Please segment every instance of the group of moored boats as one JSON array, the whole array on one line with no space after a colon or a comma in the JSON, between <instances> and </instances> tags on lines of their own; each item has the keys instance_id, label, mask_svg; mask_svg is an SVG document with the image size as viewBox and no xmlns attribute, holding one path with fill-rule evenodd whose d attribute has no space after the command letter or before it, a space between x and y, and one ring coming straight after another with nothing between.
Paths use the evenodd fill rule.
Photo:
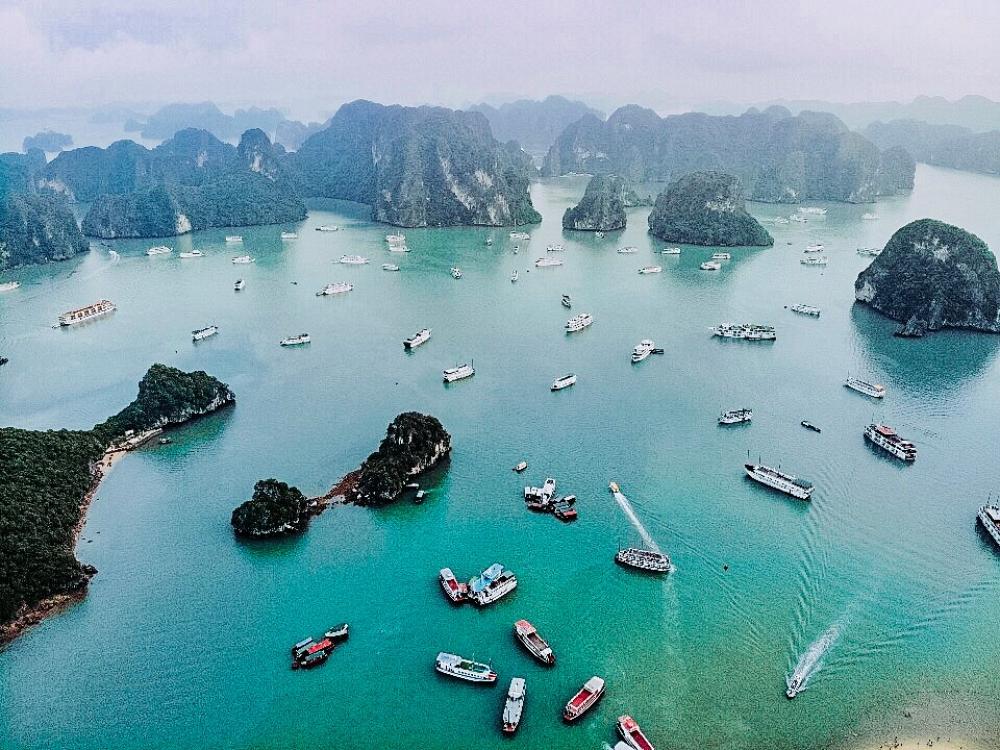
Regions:
<instances>
[{"instance_id":1,"label":"group of moored boats","mask_svg":"<svg viewBox=\"0 0 1000 750\"><path fill-rule=\"evenodd\" d=\"M291 669L309 669L325 663L337 646L349 637L349 623L341 623L326 631L321 639L317 640L311 637L302 640L291 647Z\"/></svg>"},{"instance_id":2,"label":"group of moored boats","mask_svg":"<svg viewBox=\"0 0 1000 750\"><path fill-rule=\"evenodd\" d=\"M576 520L579 516L575 507L576 501L576 495L556 496L556 480L550 477L546 479L541 487L524 486L523 496L526 508L532 511L552 514L558 519L565 522Z\"/></svg>"},{"instance_id":3,"label":"group of moored boats","mask_svg":"<svg viewBox=\"0 0 1000 750\"><path fill-rule=\"evenodd\" d=\"M487 606L494 603L514 590L518 583L515 574L498 563L494 563L485 570L465 583L459 582L450 568L443 568L439 573L439 581L446 596L454 603L470 602L481 607Z\"/></svg>"}]
</instances>

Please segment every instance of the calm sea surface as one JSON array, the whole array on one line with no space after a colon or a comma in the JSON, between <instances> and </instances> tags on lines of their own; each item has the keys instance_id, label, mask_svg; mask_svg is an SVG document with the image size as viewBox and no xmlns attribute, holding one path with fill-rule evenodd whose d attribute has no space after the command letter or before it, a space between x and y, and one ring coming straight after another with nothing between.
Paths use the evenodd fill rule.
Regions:
<instances>
[{"instance_id":1,"label":"calm sea surface","mask_svg":"<svg viewBox=\"0 0 1000 750\"><path fill-rule=\"evenodd\" d=\"M646 208L630 212L628 229L603 238L561 232L560 215L583 191L581 178L545 182L532 189L544 221L515 255L506 229L407 230L411 254L391 254L366 209L348 205L311 213L293 242L279 240L280 227L243 228L244 247L225 245L223 229L168 240L173 256L147 258L148 241L119 241L75 261L15 272L22 289L0 296L0 352L12 360L0 373L0 423L30 428L89 427L127 404L151 362L208 371L233 386L238 406L177 431L173 445L143 448L112 470L90 510L77 555L100 570L84 603L34 629L0 654L0 744L6 748L588 748L614 742L614 718L630 712L660 749L840 748L894 737L951 737L1000 748L999 556L975 525L975 512L997 486L1000 409L1000 337L947 332L916 342L891 337L894 324L852 304L854 278L867 262L854 249L884 243L901 224L926 215L959 224L1000 248L1000 180L920 166L913 195L870 206L827 204L827 217L773 227L773 249L737 249L718 274L697 270L713 250L686 247L679 258L652 254L663 245L646 235ZM248 545L232 538L228 515L260 478L275 476L319 495L373 450L396 413L413 409L437 415L453 436L453 461L429 478L429 500L385 509L332 508L298 539ZM486 611L448 606L437 585L437 570L447 565L466 578L496 560L516 571L517 591ZM612 564L618 544L639 544L639 535L606 490L609 480L620 481L640 520L678 568L664 580L635 575ZM524 510L520 487L548 476L579 498L580 520L571 526ZM288 669L289 644L346 619L352 636L322 668L303 673ZM747 454L812 479L818 487L808 505L773 493L742 477ZM431 667L441 649L492 662L500 683L483 688L442 678ZM889 423L918 445L919 459L909 467L866 446L861 431L874 418ZM561 724L561 705L593 673L606 677L609 692L597 709L573 727ZM530 618L558 653L555 669L538 667L511 638L512 622ZM525 720L513 745L501 738L498 722L508 681L527 677ZM719 341L706 329L726 320L775 324L775 344ZM60 312L104 297L118 303L115 315L69 331L51 328ZM562 292L596 319L591 329L567 337ZM879 404L841 386L848 373L873 378L889 389ZM807 690L793 702L784 699L785 676L800 662L812 664ZM753 425L724 429L715 424L720 410L752 406ZM474 358L475 378L444 387L440 370ZM822 241L831 262L825 269L800 266L801 250ZM666 352L631 366L629 350L647 336ZM562 268L534 269L549 242L565 245ZM400 341L425 325L433 329L431 342L407 355ZM316 298L319 287L343 279L356 289L339 298ZM278 347L278 339L306 330L314 343L294 351ZM795 315L783 307L801 301L823 308L819 320ZM550 394L550 381L569 371L579 375L575 388ZM194 346L190 330L217 323L221 335ZM759 218L789 215L795 207L753 204ZM367 267L339 265L345 252L370 256ZM178 250L202 248L203 259L180 260ZM640 277L637 268L655 262L664 273ZM257 258L249 267L229 262L244 251ZM343 226L337 234L313 231L324 222ZM530 469L520 477L509 468L523 457ZM802 418L823 427L820 435L800 428Z\"/></svg>"}]
</instances>

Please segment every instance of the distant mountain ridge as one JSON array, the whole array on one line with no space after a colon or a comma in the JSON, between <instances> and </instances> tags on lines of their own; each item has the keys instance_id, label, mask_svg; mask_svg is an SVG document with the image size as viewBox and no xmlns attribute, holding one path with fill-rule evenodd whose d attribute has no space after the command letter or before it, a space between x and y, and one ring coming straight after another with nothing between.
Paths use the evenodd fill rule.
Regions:
<instances>
[{"instance_id":1,"label":"distant mountain ridge","mask_svg":"<svg viewBox=\"0 0 1000 750\"><path fill-rule=\"evenodd\" d=\"M480 112L487 118L496 138L502 141L515 140L525 147L534 150L548 149L567 126L586 115L590 115L602 120L606 119L604 113L581 102L556 95L551 95L542 100L523 99L502 104L496 107L484 103L468 107L469 111Z\"/></svg>"},{"instance_id":2,"label":"distant mountain ridge","mask_svg":"<svg viewBox=\"0 0 1000 750\"><path fill-rule=\"evenodd\" d=\"M863 133L881 147L898 147L906 149L916 160L933 165L987 174L1000 174L1000 130L978 133L964 127L953 125L940 125L914 120L894 120L887 122L875 122L868 126Z\"/></svg>"}]
</instances>

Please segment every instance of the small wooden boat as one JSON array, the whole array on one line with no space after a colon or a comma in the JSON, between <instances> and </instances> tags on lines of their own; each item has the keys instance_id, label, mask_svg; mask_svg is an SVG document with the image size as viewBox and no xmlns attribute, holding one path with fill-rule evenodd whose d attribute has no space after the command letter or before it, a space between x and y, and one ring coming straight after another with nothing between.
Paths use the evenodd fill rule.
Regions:
<instances>
[{"instance_id":1,"label":"small wooden boat","mask_svg":"<svg viewBox=\"0 0 1000 750\"><path fill-rule=\"evenodd\" d=\"M802 420L800 424L805 428L813 431L819 433L821 432L821 428L817 426L806 420Z\"/></svg>"},{"instance_id":2,"label":"small wooden boat","mask_svg":"<svg viewBox=\"0 0 1000 750\"><path fill-rule=\"evenodd\" d=\"M555 662L555 655L548 643L539 635L536 629L529 621L522 619L514 623L514 633L516 638L528 651L535 659L548 666L553 666Z\"/></svg>"},{"instance_id":3,"label":"small wooden boat","mask_svg":"<svg viewBox=\"0 0 1000 750\"><path fill-rule=\"evenodd\" d=\"M450 568L443 568L439 573L439 581L445 593L452 602L457 603L465 601L468 597L468 587L466 583L460 583L456 578Z\"/></svg>"},{"instance_id":4,"label":"small wooden boat","mask_svg":"<svg viewBox=\"0 0 1000 750\"><path fill-rule=\"evenodd\" d=\"M617 725L617 729L627 746L636 750L654 750L653 746L644 734L637 723L631 716L623 715L618 718Z\"/></svg>"},{"instance_id":5,"label":"small wooden boat","mask_svg":"<svg viewBox=\"0 0 1000 750\"><path fill-rule=\"evenodd\" d=\"M522 460L518 464L514 466L512 470L517 473L521 473L521 472L525 471L528 466L527 462Z\"/></svg>"},{"instance_id":6,"label":"small wooden boat","mask_svg":"<svg viewBox=\"0 0 1000 750\"><path fill-rule=\"evenodd\" d=\"M565 308L570 309L572 305L571 297L565 293L561 298L561 303Z\"/></svg>"},{"instance_id":7,"label":"small wooden boat","mask_svg":"<svg viewBox=\"0 0 1000 750\"><path fill-rule=\"evenodd\" d=\"M564 721L571 722L577 720L597 703L605 692L605 682L600 676L592 676L582 687L567 703L563 712Z\"/></svg>"},{"instance_id":8,"label":"small wooden boat","mask_svg":"<svg viewBox=\"0 0 1000 750\"><path fill-rule=\"evenodd\" d=\"M325 662L336 646L331 639L326 638L318 642L313 643L293 652L292 669L304 668L308 669L319 665Z\"/></svg>"}]
</instances>

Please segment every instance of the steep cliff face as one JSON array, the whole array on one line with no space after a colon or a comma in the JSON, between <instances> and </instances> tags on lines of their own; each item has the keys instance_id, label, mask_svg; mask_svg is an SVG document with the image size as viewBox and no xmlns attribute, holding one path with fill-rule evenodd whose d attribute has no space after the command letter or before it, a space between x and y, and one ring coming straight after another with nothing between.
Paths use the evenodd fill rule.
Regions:
<instances>
[{"instance_id":1,"label":"steep cliff face","mask_svg":"<svg viewBox=\"0 0 1000 750\"><path fill-rule=\"evenodd\" d=\"M1000 130L978 132L956 125L936 124L910 119L898 119L885 122L872 122L864 131L866 136L883 148L903 148L919 161L938 166L988 174L1000 174Z\"/></svg>"},{"instance_id":2,"label":"steep cliff face","mask_svg":"<svg viewBox=\"0 0 1000 750\"><path fill-rule=\"evenodd\" d=\"M578 205L567 209L562 219L563 229L569 229L591 231L610 231L624 228L626 224L626 207L640 204L640 198L627 184L625 180L615 175L597 175L589 181L583 197Z\"/></svg>"},{"instance_id":3,"label":"steep cliff face","mask_svg":"<svg viewBox=\"0 0 1000 750\"><path fill-rule=\"evenodd\" d=\"M656 237L671 242L712 246L773 246L773 237L746 211L738 179L731 175L719 172L696 172L675 180L658 196L649 217L650 232Z\"/></svg>"},{"instance_id":4,"label":"steep cliff face","mask_svg":"<svg viewBox=\"0 0 1000 750\"><path fill-rule=\"evenodd\" d=\"M980 238L958 227L930 219L922 219L904 226L895 233L879 256L858 277L855 284L856 299L902 324L896 335L919 337L928 332L948 328L960 328L1000 333L1000 277L995 256Z\"/></svg>"},{"instance_id":5,"label":"steep cliff face","mask_svg":"<svg viewBox=\"0 0 1000 750\"><path fill-rule=\"evenodd\" d=\"M672 179L692 171L721 170L740 177L747 197L756 200L792 203L810 199L869 202L893 187L892 181L879 181L880 154L878 148L862 136L851 132L833 115L806 112L794 117L784 108L774 106L762 112L751 110L738 117L716 117L695 113L660 118L655 112L632 105L616 110L606 122L587 116L567 128L548 152L542 173L553 175L580 172L595 174L616 173L632 181Z\"/></svg>"},{"instance_id":6,"label":"steep cliff face","mask_svg":"<svg viewBox=\"0 0 1000 750\"><path fill-rule=\"evenodd\" d=\"M898 146L893 146L882 151L880 161L878 177L880 195L895 194L911 191L914 186L916 163L914 158L905 148Z\"/></svg>"},{"instance_id":7,"label":"steep cliff face","mask_svg":"<svg viewBox=\"0 0 1000 750\"><path fill-rule=\"evenodd\" d=\"M65 200L53 196L33 195L9 195L0 199L0 271L19 266L68 259L89 250L89 245L81 233L75 218Z\"/></svg>"},{"instance_id":8,"label":"steep cliff face","mask_svg":"<svg viewBox=\"0 0 1000 750\"><path fill-rule=\"evenodd\" d=\"M307 195L351 200L371 205L374 220L408 227L464 225L517 225L541 221L528 196L529 160L496 142L483 115L432 107L411 108L360 101L342 106L326 129L309 138L292 157Z\"/></svg>"}]
</instances>

